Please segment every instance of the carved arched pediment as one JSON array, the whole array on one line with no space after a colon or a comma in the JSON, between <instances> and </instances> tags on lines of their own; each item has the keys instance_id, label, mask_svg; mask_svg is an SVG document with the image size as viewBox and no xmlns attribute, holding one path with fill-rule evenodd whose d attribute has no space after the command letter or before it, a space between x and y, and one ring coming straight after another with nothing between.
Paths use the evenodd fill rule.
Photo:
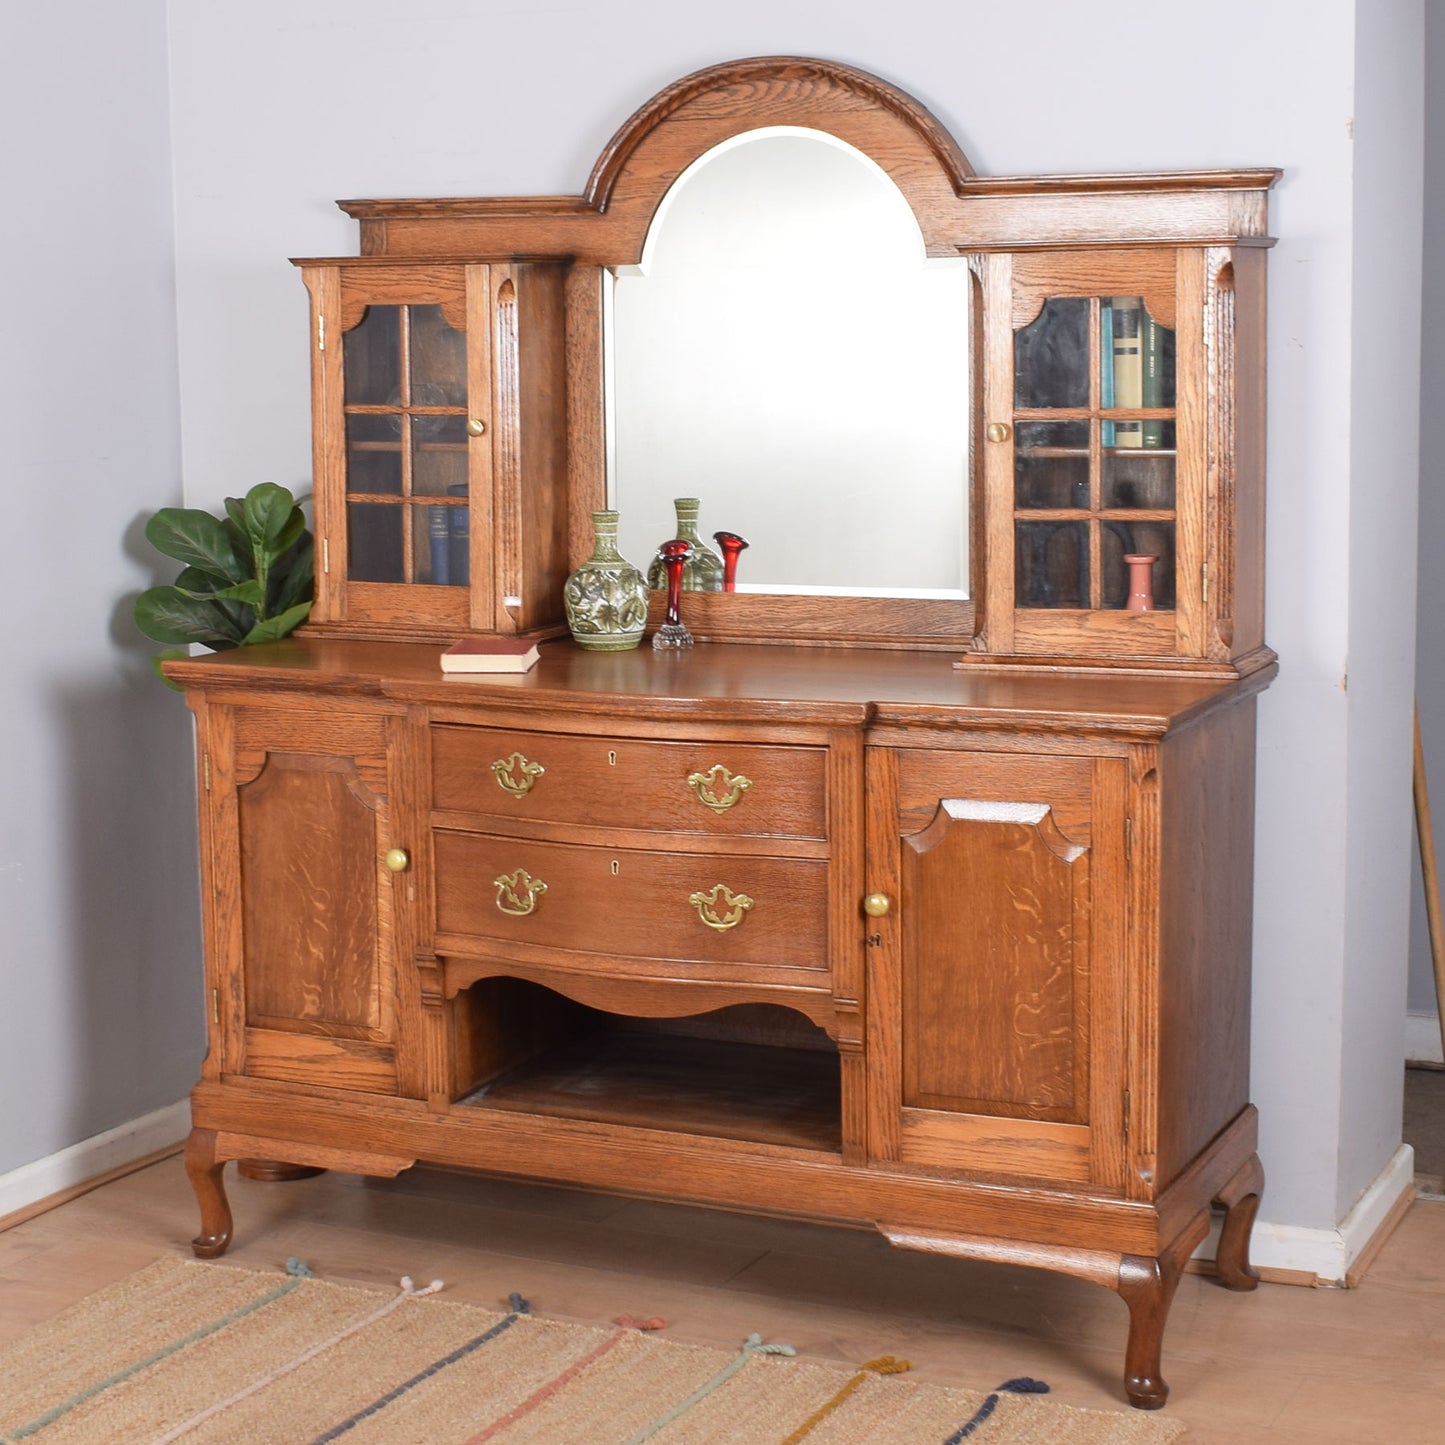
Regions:
<instances>
[{"instance_id":1,"label":"carved arched pediment","mask_svg":"<svg viewBox=\"0 0 1445 1445\"><path fill-rule=\"evenodd\" d=\"M629 118L604 148L583 193L586 204L617 219L630 234L640 221L643 232L669 187L686 169L715 146L764 125L818 130L842 140L876 161L893 179L915 212L930 254L956 254L941 225L974 170L950 134L923 105L897 88L860 69L827 61L794 57L759 57L716 65L683 78L653 97Z\"/></svg>"}]
</instances>

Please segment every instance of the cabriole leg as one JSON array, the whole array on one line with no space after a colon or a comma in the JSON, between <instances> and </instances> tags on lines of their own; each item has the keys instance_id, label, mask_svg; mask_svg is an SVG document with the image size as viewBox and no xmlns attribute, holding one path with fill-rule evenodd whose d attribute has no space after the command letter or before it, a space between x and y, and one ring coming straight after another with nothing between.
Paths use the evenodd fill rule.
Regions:
<instances>
[{"instance_id":1,"label":"cabriole leg","mask_svg":"<svg viewBox=\"0 0 1445 1445\"><path fill-rule=\"evenodd\" d=\"M224 1253L232 1238L232 1217L222 1178L225 1161L216 1158L216 1132L211 1130L194 1128L189 1135L185 1150L185 1168L199 1204L201 1217L201 1233L191 1242L196 1257L206 1259L215 1258Z\"/></svg>"},{"instance_id":2,"label":"cabriole leg","mask_svg":"<svg viewBox=\"0 0 1445 1445\"><path fill-rule=\"evenodd\" d=\"M1264 1185L1264 1174L1257 1155L1252 1155L1221 1191L1214 1203L1226 1210L1217 1251L1216 1262L1219 1280L1229 1289L1243 1291L1256 1289L1259 1281L1258 1272L1249 1263L1249 1244Z\"/></svg>"},{"instance_id":3,"label":"cabriole leg","mask_svg":"<svg viewBox=\"0 0 1445 1445\"><path fill-rule=\"evenodd\" d=\"M1187 1259L1207 1232L1207 1215L1202 1215L1158 1257L1127 1255L1121 1257L1117 1289L1129 1308L1130 1320L1125 1366L1125 1390L1131 1404L1140 1409L1157 1409L1164 1405L1170 1392L1161 1369L1162 1340L1169 1310Z\"/></svg>"}]
</instances>

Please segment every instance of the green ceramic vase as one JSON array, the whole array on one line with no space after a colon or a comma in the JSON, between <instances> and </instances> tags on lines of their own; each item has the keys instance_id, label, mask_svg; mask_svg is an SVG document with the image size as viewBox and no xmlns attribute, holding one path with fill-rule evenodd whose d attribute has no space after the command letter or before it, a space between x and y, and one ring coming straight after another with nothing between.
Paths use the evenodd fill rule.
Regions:
<instances>
[{"instance_id":1,"label":"green ceramic vase","mask_svg":"<svg viewBox=\"0 0 1445 1445\"><path fill-rule=\"evenodd\" d=\"M618 651L636 648L644 635L647 616L647 583L641 571L622 558L617 549L618 512L600 511L592 513L595 538L593 555L570 575L564 587L564 605L571 634L582 648L601 651Z\"/></svg>"},{"instance_id":2,"label":"green ceramic vase","mask_svg":"<svg viewBox=\"0 0 1445 1445\"><path fill-rule=\"evenodd\" d=\"M677 498L674 502L677 519L676 540L690 542L693 550L684 568L682 586L683 591L724 591L724 564L719 554L701 540L697 529L700 501L696 498ZM667 586L666 571L659 555L650 565L647 581L651 590L665 590Z\"/></svg>"}]
</instances>

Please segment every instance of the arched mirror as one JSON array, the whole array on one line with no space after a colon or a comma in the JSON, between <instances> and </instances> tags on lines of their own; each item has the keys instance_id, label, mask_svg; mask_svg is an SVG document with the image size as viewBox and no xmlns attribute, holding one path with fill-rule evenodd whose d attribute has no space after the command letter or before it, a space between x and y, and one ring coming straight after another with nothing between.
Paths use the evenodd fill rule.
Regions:
<instances>
[{"instance_id":1,"label":"arched mirror","mask_svg":"<svg viewBox=\"0 0 1445 1445\"><path fill-rule=\"evenodd\" d=\"M779 126L742 132L707 151L674 181L653 218L639 266L616 268L607 313L610 501L622 516L622 553L643 564L675 529L673 498L699 497L702 536L724 529L747 537L737 590L851 596L965 598L968 594L970 282L966 261L926 257L917 219L891 178L863 152L819 130Z\"/></svg>"}]
</instances>

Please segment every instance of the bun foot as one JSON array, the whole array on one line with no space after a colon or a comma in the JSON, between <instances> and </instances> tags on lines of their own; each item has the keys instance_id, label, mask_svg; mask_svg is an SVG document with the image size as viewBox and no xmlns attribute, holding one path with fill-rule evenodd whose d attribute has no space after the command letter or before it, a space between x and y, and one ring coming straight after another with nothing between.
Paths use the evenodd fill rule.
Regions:
<instances>
[{"instance_id":1,"label":"bun foot","mask_svg":"<svg viewBox=\"0 0 1445 1445\"><path fill-rule=\"evenodd\" d=\"M285 1182L313 1177L326 1172L319 1167L291 1164L273 1160L244 1159L237 1161L237 1171L240 1177L258 1182Z\"/></svg>"}]
</instances>

